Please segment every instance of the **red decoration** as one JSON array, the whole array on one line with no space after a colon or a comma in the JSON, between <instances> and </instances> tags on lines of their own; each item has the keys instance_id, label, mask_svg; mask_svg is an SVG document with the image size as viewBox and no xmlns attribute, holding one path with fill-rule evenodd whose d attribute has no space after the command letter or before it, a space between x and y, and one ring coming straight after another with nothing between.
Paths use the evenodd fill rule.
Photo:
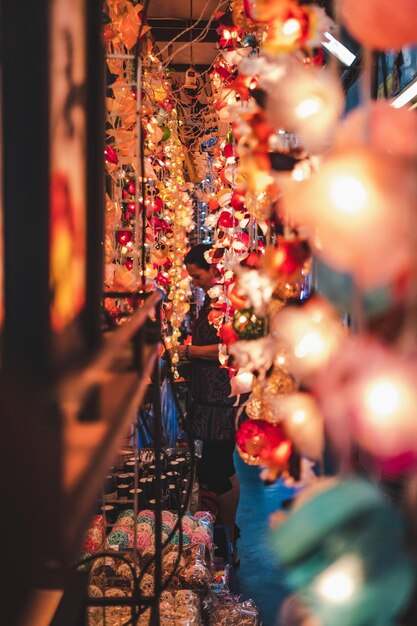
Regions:
<instances>
[{"instance_id":1,"label":"red decoration","mask_svg":"<svg viewBox=\"0 0 417 626\"><path fill-rule=\"evenodd\" d=\"M168 273L160 272L159 272L157 276L157 281L162 287L167 286L170 284L170 279Z\"/></svg>"},{"instance_id":2,"label":"red decoration","mask_svg":"<svg viewBox=\"0 0 417 626\"><path fill-rule=\"evenodd\" d=\"M244 211L245 209L245 195L237 191L234 191L232 195L231 201L231 205L235 211Z\"/></svg>"},{"instance_id":3,"label":"red decoration","mask_svg":"<svg viewBox=\"0 0 417 626\"><path fill-rule=\"evenodd\" d=\"M239 453L248 464L258 465L263 464L263 460L270 458L274 450L278 448L285 439L282 429L279 425L275 425L263 420L251 420L249 419L240 424L236 436L236 441Z\"/></svg>"},{"instance_id":4,"label":"red decoration","mask_svg":"<svg viewBox=\"0 0 417 626\"><path fill-rule=\"evenodd\" d=\"M130 195L134 195L136 190L136 188L135 181L131 180L127 182L126 188L127 190Z\"/></svg>"},{"instance_id":5,"label":"red decoration","mask_svg":"<svg viewBox=\"0 0 417 626\"><path fill-rule=\"evenodd\" d=\"M286 276L290 276L297 270L301 269L305 262L310 256L310 249L306 240L294 239L293 240L281 241L278 248L276 250L272 263L276 271Z\"/></svg>"},{"instance_id":6,"label":"red decoration","mask_svg":"<svg viewBox=\"0 0 417 626\"><path fill-rule=\"evenodd\" d=\"M221 228L232 228L237 226L239 222L238 221L233 215L231 212L227 211L222 211L220 214L218 222L218 226Z\"/></svg>"},{"instance_id":7,"label":"red decoration","mask_svg":"<svg viewBox=\"0 0 417 626\"><path fill-rule=\"evenodd\" d=\"M116 241L121 245L125 245L131 241L132 241L133 235L132 231L130 230L124 229L122 230L118 230L116 233Z\"/></svg>"},{"instance_id":8,"label":"red decoration","mask_svg":"<svg viewBox=\"0 0 417 626\"><path fill-rule=\"evenodd\" d=\"M104 151L106 162L114 164L118 164L118 157L116 151L110 146L106 146L106 147Z\"/></svg>"},{"instance_id":9,"label":"red decoration","mask_svg":"<svg viewBox=\"0 0 417 626\"><path fill-rule=\"evenodd\" d=\"M133 269L133 260L131 259L127 259L124 264L126 268L130 271Z\"/></svg>"},{"instance_id":10,"label":"red decoration","mask_svg":"<svg viewBox=\"0 0 417 626\"><path fill-rule=\"evenodd\" d=\"M232 322L227 323L223 324L219 332L219 336L220 340L223 344L228 345L235 343L239 338L233 327Z\"/></svg>"}]
</instances>

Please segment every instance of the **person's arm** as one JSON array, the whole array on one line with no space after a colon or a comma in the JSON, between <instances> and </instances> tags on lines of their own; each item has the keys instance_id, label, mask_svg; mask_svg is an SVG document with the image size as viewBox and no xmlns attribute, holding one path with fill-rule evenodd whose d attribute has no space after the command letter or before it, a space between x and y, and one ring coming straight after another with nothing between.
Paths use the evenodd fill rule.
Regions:
<instances>
[{"instance_id":1,"label":"person's arm","mask_svg":"<svg viewBox=\"0 0 417 626\"><path fill-rule=\"evenodd\" d=\"M197 345L187 345L189 346L182 345L178 346L178 353L180 360L187 359L187 348L189 358L196 358L208 360L218 360L219 350L219 344L212 344L210 345L199 346Z\"/></svg>"}]
</instances>

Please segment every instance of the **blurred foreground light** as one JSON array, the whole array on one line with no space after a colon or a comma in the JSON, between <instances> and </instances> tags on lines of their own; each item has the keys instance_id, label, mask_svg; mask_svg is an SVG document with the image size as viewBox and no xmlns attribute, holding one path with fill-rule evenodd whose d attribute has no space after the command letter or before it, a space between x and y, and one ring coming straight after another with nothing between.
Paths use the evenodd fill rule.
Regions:
<instances>
[{"instance_id":1,"label":"blurred foreground light","mask_svg":"<svg viewBox=\"0 0 417 626\"><path fill-rule=\"evenodd\" d=\"M346 555L337 561L316 578L314 587L317 594L323 601L333 604L341 604L349 601L359 589L363 580L363 571L361 561L357 555Z\"/></svg>"}]
</instances>

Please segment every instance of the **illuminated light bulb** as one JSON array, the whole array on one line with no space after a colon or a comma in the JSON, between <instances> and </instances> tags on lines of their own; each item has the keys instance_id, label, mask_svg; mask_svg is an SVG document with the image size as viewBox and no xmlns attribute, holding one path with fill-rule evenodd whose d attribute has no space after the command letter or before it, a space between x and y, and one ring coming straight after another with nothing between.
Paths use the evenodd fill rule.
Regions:
<instances>
[{"instance_id":1,"label":"illuminated light bulb","mask_svg":"<svg viewBox=\"0 0 417 626\"><path fill-rule=\"evenodd\" d=\"M356 177L348 175L338 175L330 182L329 191L331 200L337 210L347 215L361 213L365 208L368 201L368 193L363 183Z\"/></svg>"},{"instance_id":2,"label":"illuminated light bulb","mask_svg":"<svg viewBox=\"0 0 417 626\"><path fill-rule=\"evenodd\" d=\"M304 119L312 116L318 113L323 105L323 101L317 97L311 97L304 100L295 108L295 112L298 117Z\"/></svg>"},{"instance_id":3,"label":"illuminated light bulb","mask_svg":"<svg viewBox=\"0 0 417 626\"><path fill-rule=\"evenodd\" d=\"M302 359L306 357L314 355L317 356L321 355L325 350L325 341L322 335L315 331L311 331L306 333L294 348L294 353L297 358Z\"/></svg>"},{"instance_id":4,"label":"illuminated light bulb","mask_svg":"<svg viewBox=\"0 0 417 626\"><path fill-rule=\"evenodd\" d=\"M298 410L297 410L292 414L291 419L295 424L300 424L304 422L306 418L306 416L305 412L301 409L300 409Z\"/></svg>"},{"instance_id":5,"label":"illuminated light bulb","mask_svg":"<svg viewBox=\"0 0 417 626\"><path fill-rule=\"evenodd\" d=\"M301 26L299 22L294 18L290 18L283 24L282 31L283 34L288 37L293 36L299 33L301 29Z\"/></svg>"},{"instance_id":6,"label":"illuminated light bulb","mask_svg":"<svg viewBox=\"0 0 417 626\"><path fill-rule=\"evenodd\" d=\"M373 382L370 386L365 400L367 408L377 417L384 418L392 417L400 408L401 401L400 390L396 384L389 380L381 380Z\"/></svg>"},{"instance_id":7,"label":"illuminated light bulb","mask_svg":"<svg viewBox=\"0 0 417 626\"><path fill-rule=\"evenodd\" d=\"M358 556L354 555L348 555L341 558L319 575L316 579L314 586L316 594L320 597L320 599L331 604L342 604L349 601L358 590L362 583L363 579L363 570L361 562Z\"/></svg>"}]
</instances>

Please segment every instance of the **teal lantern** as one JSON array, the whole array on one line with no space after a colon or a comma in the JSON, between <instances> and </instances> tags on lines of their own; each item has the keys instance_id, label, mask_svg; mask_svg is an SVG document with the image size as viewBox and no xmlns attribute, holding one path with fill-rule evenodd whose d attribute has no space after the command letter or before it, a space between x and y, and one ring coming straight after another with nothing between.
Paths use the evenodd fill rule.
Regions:
<instances>
[{"instance_id":1,"label":"teal lantern","mask_svg":"<svg viewBox=\"0 0 417 626\"><path fill-rule=\"evenodd\" d=\"M397 617L410 601L415 581L414 567L404 551L404 522L398 510L388 502L375 485L363 479L354 478L330 484L325 490L319 490L293 510L284 523L272 532L273 549L286 572L288 584L300 597L324 626L393 626Z\"/></svg>"}]
</instances>

